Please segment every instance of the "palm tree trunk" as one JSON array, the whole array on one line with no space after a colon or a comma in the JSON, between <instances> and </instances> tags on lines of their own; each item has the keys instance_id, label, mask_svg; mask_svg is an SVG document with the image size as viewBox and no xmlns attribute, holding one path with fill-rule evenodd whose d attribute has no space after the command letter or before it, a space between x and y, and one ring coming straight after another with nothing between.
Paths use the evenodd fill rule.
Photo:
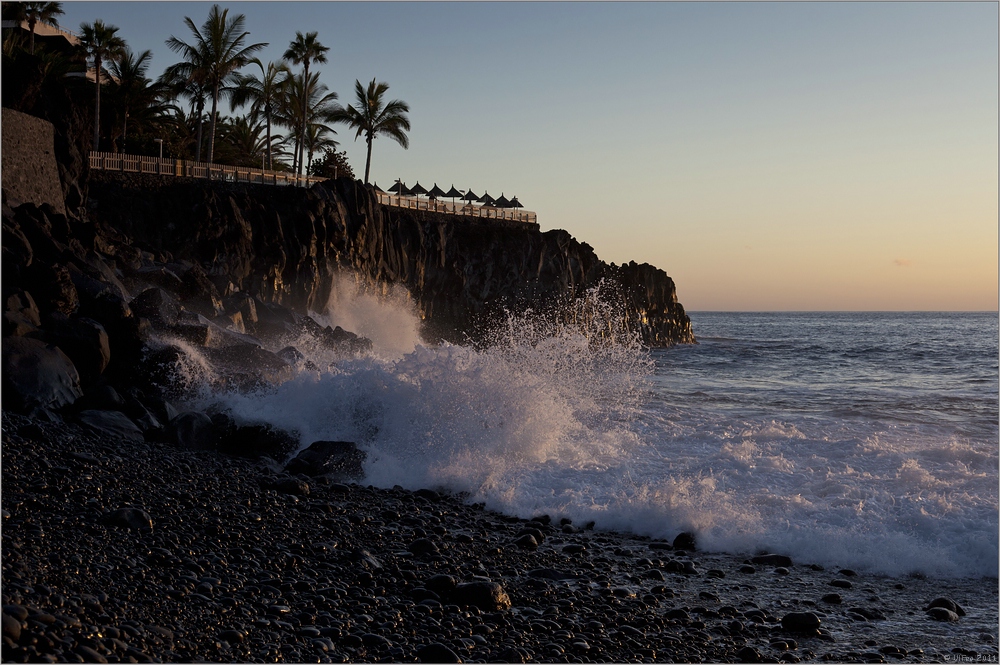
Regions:
<instances>
[{"instance_id":1,"label":"palm tree trunk","mask_svg":"<svg viewBox=\"0 0 1000 665\"><path fill-rule=\"evenodd\" d=\"M122 141L122 145L121 152L126 152L127 123L128 119L128 112L127 108L124 115L123 128Z\"/></svg>"},{"instance_id":2,"label":"palm tree trunk","mask_svg":"<svg viewBox=\"0 0 1000 665\"><path fill-rule=\"evenodd\" d=\"M98 152L100 137L100 99L101 87L100 76L102 63L99 54L95 58L95 112L93 138L93 150Z\"/></svg>"},{"instance_id":3,"label":"palm tree trunk","mask_svg":"<svg viewBox=\"0 0 1000 665\"><path fill-rule=\"evenodd\" d=\"M309 103L309 92L308 88L309 80L309 61L307 57L304 61L304 69L302 111L302 117L300 133L299 156L299 169L303 171L302 156L305 147L306 137L307 114Z\"/></svg>"},{"instance_id":4,"label":"palm tree trunk","mask_svg":"<svg viewBox=\"0 0 1000 665\"><path fill-rule=\"evenodd\" d=\"M267 169L272 171L271 146L271 120L269 112L266 116L266 155Z\"/></svg>"},{"instance_id":5,"label":"palm tree trunk","mask_svg":"<svg viewBox=\"0 0 1000 665\"><path fill-rule=\"evenodd\" d=\"M203 137L203 118L204 102L203 98L200 98L197 105L198 121L196 141L197 141L195 152L195 162L201 162L201 152Z\"/></svg>"},{"instance_id":6,"label":"palm tree trunk","mask_svg":"<svg viewBox=\"0 0 1000 665\"><path fill-rule=\"evenodd\" d=\"M365 173L365 178L364 183L368 185L371 158L372 150L372 145L373 137L371 131L367 135L367 153Z\"/></svg>"},{"instance_id":7,"label":"palm tree trunk","mask_svg":"<svg viewBox=\"0 0 1000 665\"><path fill-rule=\"evenodd\" d=\"M214 147L217 113L217 109L219 93L219 83L215 82L213 86L213 97L212 112L210 124L210 140L208 154L208 160L209 164L213 163L214 153Z\"/></svg>"}]
</instances>

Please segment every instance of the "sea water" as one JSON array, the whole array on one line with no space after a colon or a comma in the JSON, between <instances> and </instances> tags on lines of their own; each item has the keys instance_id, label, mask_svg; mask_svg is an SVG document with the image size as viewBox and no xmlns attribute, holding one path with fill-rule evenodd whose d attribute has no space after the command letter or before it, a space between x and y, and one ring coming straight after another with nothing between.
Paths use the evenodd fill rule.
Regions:
<instances>
[{"instance_id":1,"label":"sea water","mask_svg":"<svg viewBox=\"0 0 1000 665\"><path fill-rule=\"evenodd\" d=\"M508 317L487 340L467 345L425 345L418 340L416 319L397 295L389 316L383 303L354 301L340 293L340 302L318 317L336 325L338 310L348 312L355 329L365 325L366 313L406 334L385 336L371 355L343 360L302 339L295 342L314 363L281 385L249 394L205 392L200 405L227 408L238 420L269 423L298 433L303 445L322 439L354 441L367 452L365 482L383 487L440 488L463 493L495 510L526 517L542 513L664 539L693 531L702 549L747 554L763 550L791 555L795 560L892 575L919 574L941 577L998 576L998 319L996 313L692 313L691 318L699 344L654 350L643 348L596 292L558 316L527 313Z\"/></svg>"}]
</instances>

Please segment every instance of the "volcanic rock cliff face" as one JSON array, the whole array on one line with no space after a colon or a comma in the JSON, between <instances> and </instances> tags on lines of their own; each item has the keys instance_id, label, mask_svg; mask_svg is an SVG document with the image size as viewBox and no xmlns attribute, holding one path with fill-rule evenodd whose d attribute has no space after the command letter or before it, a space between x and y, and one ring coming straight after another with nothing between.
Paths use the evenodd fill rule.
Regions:
<instances>
[{"instance_id":1,"label":"volcanic rock cliff face","mask_svg":"<svg viewBox=\"0 0 1000 665\"><path fill-rule=\"evenodd\" d=\"M108 232L127 236L136 247L172 260L187 260L200 265L222 294L241 291L301 312L324 310L334 283L350 271L376 287L399 283L409 290L423 319L425 337L462 341L504 310L557 306L601 284L603 296L618 306L626 328L637 331L645 344L657 346L694 342L689 319L677 300L673 281L661 270L647 264L609 265L599 260L592 248L560 230L541 233L536 225L405 210L379 205L371 189L346 179L322 183L308 190L93 172L89 184L91 215Z\"/></svg>"}]
</instances>

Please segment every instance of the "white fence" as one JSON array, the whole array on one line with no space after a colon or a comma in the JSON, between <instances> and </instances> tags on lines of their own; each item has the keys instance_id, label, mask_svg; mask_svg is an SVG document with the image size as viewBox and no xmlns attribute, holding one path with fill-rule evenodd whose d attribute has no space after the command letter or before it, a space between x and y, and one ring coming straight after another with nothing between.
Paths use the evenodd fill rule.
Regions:
<instances>
[{"instance_id":1,"label":"white fence","mask_svg":"<svg viewBox=\"0 0 1000 665\"><path fill-rule=\"evenodd\" d=\"M202 178L222 181L277 185L290 185L309 186L326 179L314 177L300 176L286 172L279 172L247 167L229 166L184 160L102 152L90 152L89 159L91 169L124 172L141 173L170 176Z\"/></svg>"},{"instance_id":2,"label":"white fence","mask_svg":"<svg viewBox=\"0 0 1000 665\"><path fill-rule=\"evenodd\" d=\"M409 209L470 216L474 217L515 221L530 223L537 223L537 213L517 208L502 208L485 205L476 205L464 202L458 203L436 199L423 199L411 196L403 196L382 192L375 192L381 204Z\"/></svg>"},{"instance_id":3,"label":"white fence","mask_svg":"<svg viewBox=\"0 0 1000 665\"><path fill-rule=\"evenodd\" d=\"M184 160L92 151L89 155L90 168L97 170L209 179L221 181L276 185L308 186L326 180L325 178L299 176L286 172L279 172L246 167L229 166ZM517 208L501 208L462 202L458 203L410 196L402 196L376 191L378 203L389 206L482 218L537 223L537 213Z\"/></svg>"}]
</instances>

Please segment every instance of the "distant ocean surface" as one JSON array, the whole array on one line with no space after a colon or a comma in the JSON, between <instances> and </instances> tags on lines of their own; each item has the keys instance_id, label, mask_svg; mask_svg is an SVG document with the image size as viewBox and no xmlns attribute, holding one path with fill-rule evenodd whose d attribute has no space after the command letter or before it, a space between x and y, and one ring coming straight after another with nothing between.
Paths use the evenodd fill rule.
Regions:
<instances>
[{"instance_id":1,"label":"distant ocean surface","mask_svg":"<svg viewBox=\"0 0 1000 665\"><path fill-rule=\"evenodd\" d=\"M353 440L368 451L366 482L380 486L441 487L464 492L494 509L523 516L543 513L665 539L689 529L705 549L749 554L764 549L808 562L892 575L918 573L938 577L998 576L998 316L994 313L694 313L690 316L699 344L649 351L620 335L614 343L588 344L586 330L526 316L514 317L485 345L428 347L414 339L376 340L376 356L350 360L326 358L305 339L296 343L322 370L304 370L280 387L252 395L205 393L205 402L223 402L238 418L267 421L301 433L303 445L316 439ZM379 315L369 330L357 311L352 321L327 320L376 338L378 331L406 329L404 314Z\"/></svg>"}]
</instances>

